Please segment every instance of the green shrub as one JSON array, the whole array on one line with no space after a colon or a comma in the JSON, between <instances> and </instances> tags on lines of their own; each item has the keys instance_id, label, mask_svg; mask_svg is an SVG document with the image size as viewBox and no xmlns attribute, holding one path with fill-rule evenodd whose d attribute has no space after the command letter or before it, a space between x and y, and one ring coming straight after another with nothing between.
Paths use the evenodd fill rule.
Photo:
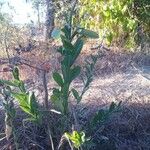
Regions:
<instances>
[{"instance_id":1,"label":"green shrub","mask_svg":"<svg viewBox=\"0 0 150 150\"><path fill-rule=\"evenodd\" d=\"M89 1L87 0L80 0L79 3L79 9L78 13L82 26L87 27L85 28L93 29L97 31L99 31L100 35L104 32L106 33L106 44L110 45L111 44L116 44L120 46L129 48L133 48L138 44L139 46L139 41L137 41L137 36L141 36L140 37L142 40L143 36L139 34L139 28L142 28L142 34L148 38L150 38L150 26L149 28L150 23L149 19L150 5L150 1L148 0L138 1L140 0L108 0L106 1L102 0L98 1L94 0Z\"/></svg>"},{"instance_id":2,"label":"green shrub","mask_svg":"<svg viewBox=\"0 0 150 150\"><path fill-rule=\"evenodd\" d=\"M39 105L36 100L34 93L35 92L27 92L24 85L23 81L20 80L19 75L19 71L17 67L15 67L13 71L13 76L15 78L11 81L4 80L0 80L1 83L7 85L9 87L10 91L10 96L11 96L20 103L19 104L19 105L22 110L30 116L30 118L27 118L26 121L28 120L31 121L41 122L41 113L39 109ZM18 91L16 92L17 91L13 89L10 87L17 88Z\"/></svg>"}]
</instances>

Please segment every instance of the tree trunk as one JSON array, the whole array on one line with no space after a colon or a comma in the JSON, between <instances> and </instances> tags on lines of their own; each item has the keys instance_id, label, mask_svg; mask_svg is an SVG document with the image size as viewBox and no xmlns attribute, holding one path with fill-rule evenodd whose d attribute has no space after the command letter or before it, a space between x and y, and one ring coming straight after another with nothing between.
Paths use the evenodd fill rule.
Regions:
<instances>
[{"instance_id":1,"label":"tree trunk","mask_svg":"<svg viewBox=\"0 0 150 150\"><path fill-rule=\"evenodd\" d=\"M40 30L41 28L40 15L40 6L38 5L37 10L37 12L38 24Z\"/></svg>"},{"instance_id":2,"label":"tree trunk","mask_svg":"<svg viewBox=\"0 0 150 150\"><path fill-rule=\"evenodd\" d=\"M53 0L46 0L46 13L45 28L45 38L46 42L50 37L51 39L51 34L54 27L54 14L55 16L54 11L54 4Z\"/></svg>"}]
</instances>

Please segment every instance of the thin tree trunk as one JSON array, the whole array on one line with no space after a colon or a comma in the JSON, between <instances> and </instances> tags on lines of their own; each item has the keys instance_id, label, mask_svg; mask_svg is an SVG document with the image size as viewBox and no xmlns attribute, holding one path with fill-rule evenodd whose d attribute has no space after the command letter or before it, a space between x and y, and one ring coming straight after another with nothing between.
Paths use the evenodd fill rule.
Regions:
<instances>
[{"instance_id":1,"label":"thin tree trunk","mask_svg":"<svg viewBox=\"0 0 150 150\"><path fill-rule=\"evenodd\" d=\"M40 15L40 7L38 5L37 9L37 13L38 21L39 29L41 29L41 28Z\"/></svg>"},{"instance_id":2,"label":"thin tree trunk","mask_svg":"<svg viewBox=\"0 0 150 150\"><path fill-rule=\"evenodd\" d=\"M46 109L48 110L48 89L47 84L46 71L44 69L43 74L43 83L45 95L44 104Z\"/></svg>"},{"instance_id":3,"label":"thin tree trunk","mask_svg":"<svg viewBox=\"0 0 150 150\"><path fill-rule=\"evenodd\" d=\"M53 2L54 4L53 0L46 0L46 13L45 28L45 40L47 41L51 36L52 31L54 27L54 6Z\"/></svg>"},{"instance_id":4,"label":"thin tree trunk","mask_svg":"<svg viewBox=\"0 0 150 150\"><path fill-rule=\"evenodd\" d=\"M8 49L7 41L7 37L8 25L7 27L7 31L5 32L5 36L4 40L5 48L7 56L9 63L10 65L11 61L10 63L10 57Z\"/></svg>"}]
</instances>

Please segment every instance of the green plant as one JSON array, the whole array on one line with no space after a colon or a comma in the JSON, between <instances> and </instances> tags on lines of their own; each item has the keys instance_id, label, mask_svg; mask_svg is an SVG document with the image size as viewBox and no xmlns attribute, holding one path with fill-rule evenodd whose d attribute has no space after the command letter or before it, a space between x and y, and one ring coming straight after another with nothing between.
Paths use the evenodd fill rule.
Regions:
<instances>
[{"instance_id":1,"label":"green plant","mask_svg":"<svg viewBox=\"0 0 150 150\"><path fill-rule=\"evenodd\" d=\"M119 112L121 108L121 102L120 102L117 104L115 103L113 101L107 109L101 109L97 111L89 121L89 122L86 127L88 137L89 136L90 136L90 140L85 143L83 147L83 148L91 150L92 149L110 149L115 150L116 148L116 147L113 141L107 137L103 135L103 132L105 128L106 123L114 113Z\"/></svg>"},{"instance_id":2,"label":"green plant","mask_svg":"<svg viewBox=\"0 0 150 150\"><path fill-rule=\"evenodd\" d=\"M121 102L120 102L117 104L113 102L112 102L109 107L108 109L101 109L97 112L96 113L92 119L91 122L91 126L94 127L98 124L101 125L107 121L113 113L118 112L120 110Z\"/></svg>"},{"instance_id":3,"label":"green plant","mask_svg":"<svg viewBox=\"0 0 150 150\"><path fill-rule=\"evenodd\" d=\"M99 1L93 0L90 1L86 0L79 0L79 9L78 14L81 21L81 25L87 27L85 28L93 29L97 31L101 34L101 33L106 32L106 44L110 45L111 44L116 44L120 46L129 48L133 48L136 46L136 42L138 31L138 29L137 31L139 25L142 27L143 33L146 36L150 34L149 27L150 22L149 24L150 1L148 0L141 0L143 1L135 0L106 0L108 1L100 0Z\"/></svg>"},{"instance_id":4,"label":"green plant","mask_svg":"<svg viewBox=\"0 0 150 150\"><path fill-rule=\"evenodd\" d=\"M30 116L31 117L24 120L28 121L26 120L31 121L35 121L40 123L41 121L41 119L42 115L39 109L39 106L37 102L35 97L34 92L27 92L25 88L25 86L23 82L23 81L20 80L19 75L19 71L17 67L16 66L13 70L13 78L15 78L11 81L5 80L0 80L1 83L7 85L9 87L10 91L10 96L11 96L20 103L19 104L19 105L22 110ZM16 90L14 90L10 87L17 88L18 91L16 93Z\"/></svg>"},{"instance_id":5,"label":"green plant","mask_svg":"<svg viewBox=\"0 0 150 150\"><path fill-rule=\"evenodd\" d=\"M16 116L16 112L14 106L13 99L9 96L11 95L10 90L10 88L6 86L2 86L2 90L0 92L1 96L2 94L4 98L2 101L2 103L4 107L5 113L5 139L6 137L7 141L10 141L13 136L13 138L16 150L20 149L19 148L18 141L18 139L14 123L14 120Z\"/></svg>"},{"instance_id":6,"label":"green plant","mask_svg":"<svg viewBox=\"0 0 150 150\"><path fill-rule=\"evenodd\" d=\"M78 77L81 71L81 67L79 65L75 65L75 62L78 57L80 54L84 44L84 39L87 38L97 38L99 37L98 34L92 31L82 28L74 26L73 27L72 21L73 17L73 13L72 11L66 25L62 28L60 32L57 30L56 34L53 32L52 34L54 38L59 36L57 34L60 34L62 45L58 50L58 52L62 55L63 59L61 62L61 70L62 74L55 72L53 74L53 78L56 82L58 84L59 88L54 88L53 90L53 94L51 97L51 99L55 105L62 113L66 115L67 114L69 110L68 106L69 102L69 97L71 93L71 91L78 103L81 101L82 96L85 92L87 87L89 86L90 80L88 80L92 77L87 77L88 79L87 83L85 83L82 94L80 96L79 94L74 88L70 88L70 86L74 79ZM96 58L92 57L94 62L93 66L96 62ZM87 74L89 74L91 75L89 68Z\"/></svg>"},{"instance_id":7,"label":"green plant","mask_svg":"<svg viewBox=\"0 0 150 150\"><path fill-rule=\"evenodd\" d=\"M89 140L85 137L85 133L83 132L73 131L72 134L68 133L65 133L65 136L69 143L71 148L74 149L72 148L77 148L78 150L82 150L82 145L85 144L86 140L87 141ZM70 140L73 144L73 147L72 144L70 142Z\"/></svg>"}]
</instances>

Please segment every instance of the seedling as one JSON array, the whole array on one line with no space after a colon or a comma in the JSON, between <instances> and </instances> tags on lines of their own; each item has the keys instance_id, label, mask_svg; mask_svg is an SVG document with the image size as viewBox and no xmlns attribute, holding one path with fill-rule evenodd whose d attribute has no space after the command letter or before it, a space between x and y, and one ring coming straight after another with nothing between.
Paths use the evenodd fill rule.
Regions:
<instances>
[{"instance_id":1,"label":"seedling","mask_svg":"<svg viewBox=\"0 0 150 150\"><path fill-rule=\"evenodd\" d=\"M63 59L61 62L61 73L57 72L53 72L53 78L56 82L58 84L58 88L54 88L53 90L53 94L51 98L52 101L55 105L62 113L66 115L69 111L69 102L70 94L72 93L78 104L81 100L83 95L89 86L89 85L92 80L92 71L96 62L97 58L93 56L93 62L95 63L89 64L88 64L86 72L87 76L86 82L83 78L84 86L83 90L81 94L79 94L75 88L70 87L71 83L78 77L81 71L81 66L77 65L76 65L75 61L79 56L83 47L85 38L94 38L94 39L99 37L98 34L92 31L79 27L73 26L72 21L73 17L73 13L71 12L69 21L65 24L63 28L58 33L58 29L56 30L52 33L53 37L57 37L59 36L55 34L60 34L60 38L62 43L62 46L57 50L61 55Z\"/></svg>"},{"instance_id":2,"label":"seedling","mask_svg":"<svg viewBox=\"0 0 150 150\"><path fill-rule=\"evenodd\" d=\"M41 112L39 110L39 106L37 102L35 97L34 92L26 92L26 91L23 81L21 81L19 75L19 71L17 67L15 67L13 71L13 78L15 78L11 81L5 80L0 80L0 82L8 86L10 90L10 94L13 98L19 102L19 105L22 110L30 116L31 117L24 120L27 120L32 121L41 122ZM16 88L17 88L18 91L17 92L13 90L11 90L11 87Z\"/></svg>"},{"instance_id":3,"label":"seedling","mask_svg":"<svg viewBox=\"0 0 150 150\"><path fill-rule=\"evenodd\" d=\"M2 102L5 112L5 137L2 139L6 138L8 142L9 141L10 141L13 136L13 138L16 150L18 150L19 145L18 144L17 139L17 135L16 130L14 124L14 120L16 116L16 112L14 106L13 99L9 96L11 95L10 90L11 90L10 87L4 86L2 86L2 91L1 89L0 93L3 97Z\"/></svg>"},{"instance_id":4,"label":"seedling","mask_svg":"<svg viewBox=\"0 0 150 150\"><path fill-rule=\"evenodd\" d=\"M82 145L85 144L86 140L87 141L89 140L85 137L85 133L83 132L73 131L72 134L68 133L65 133L65 136L69 143L71 148L73 148L71 149L75 148L79 150L82 150ZM70 142L71 140L71 144Z\"/></svg>"},{"instance_id":5,"label":"seedling","mask_svg":"<svg viewBox=\"0 0 150 150\"><path fill-rule=\"evenodd\" d=\"M91 125L94 127L99 124L101 125L105 123L110 117L113 113L118 112L120 109L122 101L121 103L121 101L117 104L113 102L111 103L108 109L101 109L98 111L96 113L91 121Z\"/></svg>"}]
</instances>

